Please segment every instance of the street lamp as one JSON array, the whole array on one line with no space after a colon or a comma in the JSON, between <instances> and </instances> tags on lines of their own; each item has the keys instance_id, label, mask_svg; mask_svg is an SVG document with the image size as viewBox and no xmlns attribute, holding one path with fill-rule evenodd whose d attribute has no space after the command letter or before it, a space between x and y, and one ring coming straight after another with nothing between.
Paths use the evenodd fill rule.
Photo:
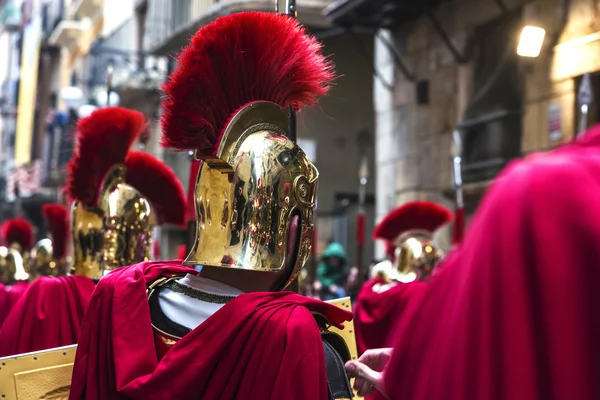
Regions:
<instances>
[{"instance_id":1,"label":"street lamp","mask_svg":"<svg viewBox=\"0 0 600 400\"><path fill-rule=\"evenodd\" d=\"M517 55L524 57L535 58L539 56L543 43L546 33L544 28L533 26L528 25L524 27L521 33L519 42L517 50Z\"/></svg>"}]
</instances>

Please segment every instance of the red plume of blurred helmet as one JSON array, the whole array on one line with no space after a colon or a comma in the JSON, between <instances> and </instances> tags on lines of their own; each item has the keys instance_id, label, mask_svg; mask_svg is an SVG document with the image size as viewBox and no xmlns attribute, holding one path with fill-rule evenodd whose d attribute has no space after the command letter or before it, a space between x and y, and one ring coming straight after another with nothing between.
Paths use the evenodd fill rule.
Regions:
<instances>
[{"instance_id":1,"label":"red plume of blurred helmet","mask_svg":"<svg viewBox=\"0 0 600 400\"><path fill-rule=\"evenodd\" d=\"M96 205L101 184L108 170L115 164L123 164L131 146L139 136L144 126L144 116L139 112L119 107L108 107L96 110L89 116L80 120L77 126L77 131L76 135L77 143L74 154L67 166L67 183L64 189L70 201L78 201L86 206Z\"/></svg>"},{"instance_id":2,"label":"red plume of blurred helmet","mask_svg":"<svg viewBox=\"0 0 600 400\"><path fill-rule=\"evenodd\" d=\"M413 201L405 204L393 210L385 216L383 220L374 228L373 239L381 239L393 242L401 235L405 232L412 230L420 230L432 233L453 219L453 213L449 210L441 205L430 201Z\"/></svg>"},{"instance_id":3,"label":"red plume of blurred helmet","mask_svg":"<svg viewBox=\"0 0 600 400\"><path fill-rule=\"evenodd\" d=\"M69 212L66 206L59 204L45 204L42 208L42 212L45 218L47 226L52 238L53 258L59 259L65 256L67 252L67 246L69 235Z\"/></svg>"},{"instance_id":4,"label":"red plume of blurred helmet","mask_svg":"<svg viewBox=\"0 0 600 400\"><path fill-rule=\"evenodd\" d=\"M137 190L152 204L157 214L160 223L163 224L167 223L179 226L185 226L186 197L182 184L173 171L168 166L152 155L148 153L139 151L130 151L125 161L126 171L126 182Z\"/></svg>"},{"instance_id":5,"label":"red plume of blurred helmet","mask_svg":"<svg viewBox=\"0 0 600 400\"><path fill-rule=\"evenodd\" d=\"M0 228L0 233L5 244L9 246L15 243L19 245L23 251L30 251L33 245L34 239L33 225L30 222L22 218L14 218L5 221Z\"/></svg>"}]
</instances>

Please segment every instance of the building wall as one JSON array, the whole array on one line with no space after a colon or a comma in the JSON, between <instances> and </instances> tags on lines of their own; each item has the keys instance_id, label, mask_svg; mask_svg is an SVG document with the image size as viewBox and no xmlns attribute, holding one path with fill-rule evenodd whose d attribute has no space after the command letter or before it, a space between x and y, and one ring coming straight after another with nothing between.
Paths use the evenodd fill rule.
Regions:
<instances>
[{"instance_id":1,"label":"building wall","mask_svg":"<svg viewBox=\"0 0 600 400\"><path fill-rule=\"evenodd\" d=\"M598 1L580 0L546 0L533 3L527 7L528 19L546 29L547 33L545 45L539 58L530 60L528 64L525 97L527 105L524 121L524 128L527 133L523 140L522 147L524 152L530 152L540 148L544 149L553 147L573 137L576 131L579 116L576 112L576 95L578 90L574 80L581 75L600 71L600 5ZM549 118L552 115L560 120L560 131L563 136L550 137Z\"/></svg>"},{"instance_id":2,"label":"building wall","mask_svg":"<svg viewBox=\"0 0 600 400\"><path fill-rule=\"evenodd\" d=\"M451 172L451 133L460 121L470 96L473 77L473 61L459 64L432 26L426 16L391 31L380 31L379 35L392 44L415 79L429 81L429 104L418 105L416 99L416 85L395 68L393 55L382 39L375 38L375 64L385 83L376 78L374 85L374 100L376 135L376 164L377 172L376 195L376 220L378 221L397 206L411 200L430 200L442 203L452 209L455 205L443 194L452 187ZM435 14L457 49L463 54L474 28L502 14L496 2L475 0L455 0L442 3ZM515 9L526 1L514 0L503 0L509 9ZM442 247L448 246L449 226L440 237ZM381 258L384 254L383 243L378 243L376 254Z\"/></svg>"},{"instance_id":3,"label":"building wall","mask_svg":"<svg viewBox=\"0 0 600 400\"><path fill-rule=\"evenodd\" d=\"M338 217L337 222L333 215L340 207L335 201L337 194L358 194L359 180L360 149L357 143L358 134L362 131L368 131L374 139L374 119L372 91L372 71L368 61L362 58L353 38L349 34L323 39L324 50L335 64L338 77L329 95L321 100L317 106L298 114L298 139L313 139L316 143L316 157L315 164L320 172L318 188L317 223L318 243L317 254L321 253L329 240L336 239L346 243L348 254L352 261L356 262L356 222L357 204L350 204L345 212L347 218L345 223ZM370 239L374 222L374 204L366 207L367 244L364 250L365 263L372 258L373 250ZM367 185L367 193L373 195L375 187L374 144L367 146L370 175ZM362 36L358 35L357 40L372 55L373 37L369 35Z\"/></svg>"}]
</instances>

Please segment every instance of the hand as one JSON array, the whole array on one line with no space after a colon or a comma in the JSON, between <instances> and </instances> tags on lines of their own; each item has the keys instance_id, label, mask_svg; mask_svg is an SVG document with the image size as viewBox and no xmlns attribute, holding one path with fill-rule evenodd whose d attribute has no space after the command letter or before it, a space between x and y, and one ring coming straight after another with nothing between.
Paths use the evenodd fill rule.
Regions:
<instances>
[{"instance_id":1,"label":"hand","mask_svg":"<svg viewBox=\"0 0 600 400\"><path fill-rule=\"evenodd\" d=\"M384 387L384 379L385 369L391 357L392 352L392 348L385 348L383 349L376 349L368 350L356 361L349 361L345 364L345 368L348 374L351 378L355 378L354 384L354 388L359 396L363 397L372 395L375 391L379 391L384 397L389 398Z\"/></svg>"}]
</instances>

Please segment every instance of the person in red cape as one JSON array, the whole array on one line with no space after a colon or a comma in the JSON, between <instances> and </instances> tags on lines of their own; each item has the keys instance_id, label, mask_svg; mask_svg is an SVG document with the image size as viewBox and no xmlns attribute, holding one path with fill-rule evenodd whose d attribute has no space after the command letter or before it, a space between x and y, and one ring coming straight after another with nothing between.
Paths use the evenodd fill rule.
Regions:
<instances>
[{"instance_id":1,"label":"person in red cape","mask_svg":"<svg viewBox=\"0 0 600 400\"><path fill-rule=\"evenodd\" d=\"M11 307L9 301L9 297L7 289L5 285L1 283L0 284L0 327L1 327L8 314L8 309L9 311Z\"/></svg>"},{"instance_id":2,"label":"person in red cape","mask_svg":"<svg viewBox=\"0 0 600 400\"><path fill-rule=\"evenodd\" d=\"M532 154L523 160L511 163L489 188L461 245L445 260L442 271L430 282L430 289L416 307L415 316L410 323L400 322L393 349L372 350L358 361L346 364L350 375L361 377L355 382L365 395L377 387L391 399L527 399L596 399L600 397L600 386L596 378L600 369L600 324L597 317L600 302L600 126L592 127L581 139L548 153Z\"/></svg>"},{"instance_id":3,"label":"person in red cape","mask_svg":"<svg viewBox=\"0 0 600 400\"><path fill-rule=\"evenodd\" d=\"M353 397L343 366L345 343L340 335L329 333L328 326L342 327L342 322L351 319L351 313L337 306L283 291L295 279L309 256L313 229L312 222L318 172L297 144L286 136L291 105L296 111L311 105L328 90L333 75L331 63L321 54L318 42L303 29L295 19L273 13L245 12L219 18L199 30L178 58L178 67L163 89L166 93L162 121L162 146L194 152L200 163L193 195L196 222L194 243L184 261L142 263L113 271L99 282L84 319L74 366L70 399L298 399L323 400Z\"/></svg>"},{"instance_id":4,"label":"person in red cape","mask_svg":"<svg viewBox=\"0 0 600 400\"><path fill-rule=\"evenodd\" d=\"M111 259L110 255L122 253L133 261L142 261L150 258L151 243L146 241L146 236L157 222L183 225L185 198L182 185L167 166L149 154L129 150L131 143L126 137L134 138L143 123L143 116L137 112L116 108L106 108L95 112L80 121L77 138L78 150L68 168L69 185L66 189L74 201L84 201L88 192L99 197L100 212L104 212L102 199L107 196L118 197L124 193L138 204L149 204L143 212L152 211L154 219L144 226L145 219L133 219L127 209L110 209L112 220L126 219L132 225L139 222L143 234L135 235L135 226L128 228L129 232L114 232L107 218L103 220L105 235L104 246L99 249L102 260L119 262L121 258ZM46 204L42 210L52 239L43 239L36 245L32 254L32 271L41 277L36 280L13 308L0 331L0 357L48 349L77 343L82 320L95 286L95 280L102 275L89 275L100 270L91 268L77 254L72 271L75 275L67 276L67 246L70 240L69 223L69 210L61 204ZM110 163L123 163L125 181L118 184L117 190L98 190L106 184L105 179L96 179L103 175L110 179L109 169L114 168ZM120 155L121 159L105 158L93 161L105 151ZM125 238L118 247L114 247L110 238L112 233ZM77 228L80 224L79 214L73 214L73 225ZM73 236L73 243L87 243L80 237ZM85 179L78 179L83 167L88 167L85 171ZM146 183L147 176L153 176L151 185ZM157 193L170 192L172 196L162 196ZM85 162L80 162L79 157L89 157ZM145 247L139 247L137 243L144 243ZM99 183L100 187L89 187ZM110 267L120 266L111 263Z\"/></svg>"},{"instance_id":5,"label":"person in red cape","mask_svg":"<svg viewBox=\"0 0 600 400\"><path fill-rule=\"evenodd\" d=\"M433 243L433 233L452 220L452 212L440 205L429 201L417 201L407 203L391 211L375 228L373 238L385 240L389 259L375 266L372 272L373 279L365 283L358 296L354 310L357 345L360 354L369 349L390 346L389 338L393 337L397 321L401 318L411 318L405 312L413 298L419 298L426 287L426 281L441 258L442 252Z\"/></svg>"},{"instance_id":6,"label":"person in red cape","mask_svg":"<svg viewBox=\"0 0 600 400\"><path fill-rule=\"evenodd\" d=\"M76 343L82 319L95 285L91 279L83 276L62 276L58 277L41 277L32 283L27 292L17 301L0 330L0 357L8 356L69 345Z\"/></svg>"},{"instance_id":7,"label":"person in red cape","mask_svg":"<svg viewBox=\"0 0 600 400\"><path fill-rule=\"evenodd\" d=\"M3 292L0 296L0 328L15 304L19 299L28 289L30 277L27 264L29 260L28 253L32 246L34 238L33 227L31 223L23 218L14 218L5 221L0 228L0 237L6 246L0 246L0 280L4 286Z\"/></svg>"},{"instance_id":8,"label":"person in red cape","mask_svg":"<svg viewBox=\"0 0 600 400\"><path fill-rule=\"evenodd\" d=\"M157 278L196 272L175 262L144 263L120 269L108 275L100 282L90 304L78 348L70 398L103 399L123 398L142 399L154 398L256 399L282 398L289 399L322 399L327 390L323 350L318 329L305 329L315 323L310 310L322 313L330 321L338 325L348 318L347 312L339 308L289 292L249 293L241 295L230 301L204 323L181 339L161 358L157 357L154 332L148 305L146 287Z\"/></svg>"}]
</instances>

